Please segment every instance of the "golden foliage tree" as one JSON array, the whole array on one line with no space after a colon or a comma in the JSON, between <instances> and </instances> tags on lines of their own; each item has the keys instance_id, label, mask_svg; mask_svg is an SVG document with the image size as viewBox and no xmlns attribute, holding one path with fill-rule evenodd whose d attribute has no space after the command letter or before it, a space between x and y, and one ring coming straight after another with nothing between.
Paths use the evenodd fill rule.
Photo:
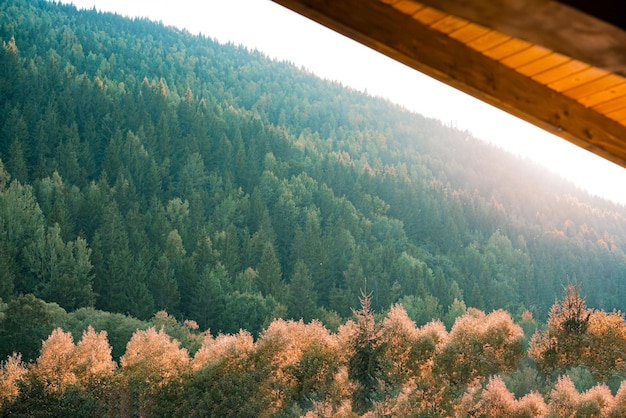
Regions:
<instances>
[{"instance_id":1,"label":"golden foliage tree","mask_svg":"<svg viewBox=\"0 0 626 418\"><path fill-rule=\"evenodd\" d=\"M623 375L626 371L626 322L621 312L613 312L609 313L586 308L584 299L579 296L578 291L574 286L569 286L565 299L561 302L556 302L551 309L547 329L534 335L529 348L529 356L534 359L540 370L547 374L562 370L569 367L584 365L599 379L605 381L618 372Z\"/></svg>"},{"instance_id":2,"label":"golden foliage tree","mask_svg":"<svg viewBox=\"0 0 626 418\"><path fill-rule=\"evenodd\" d=\"M180 378L189 369L190 361L186 348L181 348L178 341L169 337L163 330L157 331L152 327L148 329L136 331L127 345L126 351L120 360L123 379L128 388L119 394L123 403L120 408L125 411L135 410L141 415L149 415L158 397L159 390L166 384Z\"/></svg>"},{"instance_id":3,"label":"golden foliage tree","mask_svg":"<svg viewBox=\"0 0 626 418\"><path fill-rule=\"evenodd\" d=\"M321 401L327 401L326 396L317 394L325 394L332 398L336 397L339 391L335 384L335 376L338 372L340 365L338 359L338 345L335 337L318 321L305 324L302 320L298 321L277 319L262 333L256 344L255 358L258 363L264 364L268 371L267 377L261 385L261 390L266 389L275 411L290 407L295 403L302 407L309 407L312 400Z\"/></svg>"},{"instance_id":4,"label":"golden foliage tree","mask_svg":"<svg viewBox=\"0 0 626 418\"><path fill-rule=\"evenodd\" d=\"M191 363L192 369L197 372L207 365L214 365L222 361L226 361L233 358L238 358L243 356L248 357L254 350L254 340L251 334L247 331L242 330L238 333L233 335L227 334L220 334L214 338L210 335L206 335L201 347L196 353Z\"/></svg>"},{"instance_id":5,"label":"golden foliage tree","mask_svg":"<svg viewBox=\"0 0 626 418\"><path fill-rule=\"evenodd\" d=\"M90 326L83 332L81 340L76 345L74 352L74 371L78 383L84 386L91 386L99 383L106 378L112 376L118 365L112 360L112 348L108 341L106 331L97 332Z\"/></svg>"},{"instance_id":6,"label":"golden foliage tree","mask_svg":"<svg viewBox=\"0 0 626 418\"><path fill-rule=\"evenodd\" d=\"M576 389L571 379L567 376L561 376L557 382L549 397L548 410L548 416L553 417L579 417L598 418L611 416L615 404L615 400L611 394L610 389L604 385L598 385L581 394Z\"/></svg>"},{"instance_id":7,"label":"golden foliage tree","mask_svg":"<svg viewBox=\"0 0 626 418\"><path fill-rule=\"evenodd\" d=\"M517 401L514 396L507 388L501 377L497 376L492 376L485 389L481 391L479 384L471 385L467 392L463 395L455 409L455 416L460 418L470 416L476 417L493 418L507 417L511 418L540 417L544 417L547 412L547 406L539 393L534 392L526 395Z\"/></svg>"},{"instance_id":8,"label":"golden foliage tree","mask_svg":"<svg viewBox=\"0 0 626 418\"><path fill-rule=\"evenodd\" d=\"M152 327L148 329L136 331L127 345L126 352L120 360L123 373L130 378L138 378L152 386L157 386L179 377L187 370L190 361L186 348L180 348L179 342L170 338L163 330L157 331Z\"/></svg>"},{"instance_id":9,"label":"golden foliage tree","mask_svg":"<svg viewBox=\"0 0 626 418\"><path fill-rule=\"evenodd\" d=\"M594 375L596 377L604 381L608 380L611 376L618 373L623 376L626 371L626 322L621 312L615 312L607 313L603 311L593 311L589 318L588 327L587 344L584 348L582 361Z\"/></svg>"},{"instance_id":10,"label":"golden foliage tree","mask_svg":"<svg viewBox=\"0 0 626 418\"><path fill-rule=\"evenodd\" d=\"M51 334L42 344L41 354L37 359L35 364L32 370L39 381L43 382L46 388L51 391L63 391L68 385L76 383L77 378L74 372L76 363L75 351L75 347L71 333L65 332L60 328L56 328Z\"/></svg>"},{"instance_id":11,"label":"golden foliage tree","mask_svg":"<svg viewBox=\"0 0 626 418\"><path fill-rule=\"evenodd\" d=\"M111 347L108 342L106 330L98 333L90 326L83 333L81 340L75 345L71 334L59 328L55 329L52 333L43 343L40 355L31 369L37 379L44 383L45 387L52 391L62 391L70 385L78 384L83 387L96 385L101 382L104 378L112 376L117 366L111 355Z\"/></svg>"},{"instance_id":12,"label":"golden foliage tree","mask_svg":"<svg viewBox=\"0 0 626 418\"><path fill-rule=\"evenodd\" d=\"M18 394L18 383L24 376L28 372L21 360L21 355L15 353L8 357L7 360L0 364L0 407L16 398Z\"/></svg>"},{"instance_id":13,"label":"golden foliage tree","mask_svg":"<svg viewBox=\"0 0 626 418\"><path fill-rule=\"evenodd\" d=\"M409 318L402 305L395 305L381 323L381 378L386 387L386 398L376 404L377 413L386 414L397 416L404 415L410 411L429 411L437 410L437 405L441 405L442 395L442 385L437 382L433 373L433 369L435 357L448 342L448 334L444 324L439 321L433 321L420 328Z\"/></svg>"},{"instance_id":14,"label":"golden foliage tree","mask_svg":"<svg viewBox=\"0 0 626 418\"><path fill-rule=\"evenodd\" d=\"M502 310L495 311L487 315L481 311L470 308L465 315L457 319L449 334L449 340L436 360L436 371L438 375L446 378L452 386L462 387L477 379L484 379L492 374L509 372L515 370L519 362L524 357L523 340L524 336L523 331L512 319L508 313Z\"/></svg>"}]
</instances>

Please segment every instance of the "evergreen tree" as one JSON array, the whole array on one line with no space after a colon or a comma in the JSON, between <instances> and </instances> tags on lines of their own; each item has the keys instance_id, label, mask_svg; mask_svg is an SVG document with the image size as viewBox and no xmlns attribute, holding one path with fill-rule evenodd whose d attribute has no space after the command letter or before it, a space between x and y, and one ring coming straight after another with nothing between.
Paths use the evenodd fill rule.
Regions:
<instances>
[{"instance_id":1,"label":"evergreen tree","mask_svg":"<svg viewBox=\"0 0 626 418\"><path fill-rule=\"evenodd\" d=\"M193 289L193 294L189 299L189 303L186 307L189 318L195 320L201 328L206 330L211 329L218 331L224 330L224 323L230 319L224 314L226 294L224 287L227 280L227 274L223 266L219 264L212 267L205 267L204 271L199 277Z\"/></svg>"},{"instance_id":2,"label":"evergreen tree","mask_svg":"<svg viewBox=\"0 0 626 418\"><path fill-rule=\"evenodd\" d=\"M314 288L314 283L311 275L306 265L302 260L298 260L295 265L291 280L288 287L286 302L288 313L293 319L303 319L306 323L316 318L317 314L317 297Z\"/></svg>"},{"instance_id":3,"label":"evergreen tree","mask_svg":"<svg viewBox=\"0 0 626 418\"><path fill-rule=\"evenodd\" d=\"M128 246L128 236L122 222L117 205L113 204L106 208L101 225L95 233L93 245L93 258L95 274L94 289L98 295L96 307L113 312L127 313L142 319L150 317L153 312L153 301L145 282L148 273L137 263Z\"/></svg>"},{"instance_id":4,"label":"evergreen tree","mask_svg":"<svg viewBox=\"0 0 626 418\"><path fill-rule=\"evenodd\" d=\"M26 161L22 143L19 139L15 139L8 150L7 169L11 174L13 178L19 181L23 184L28 184L28 169Z\"/></svg>"},{"instance_id":5,"label":"evergreen tree","mask_svg":"<svg viewBox=\"0 0 626 418\"><path fill-rule=\"evenodd\" d=\"M352 348L353 352L349 360L348 367L348 376L356 385L352 397L352 404L355 411L361 414L371 408L378 387L378 381L381 364L380 351L381 353L380 334L380 330L378 325L375 321L373 312L369 309L371 303L369 294L362 293L360 300L361 308L353 312L357 320L357 330L352 343Z\"/></svg>"},{"instance_id":6,"label":"evergreen tree","mask_svg":"<svg viewBox=\"0 0 626 418\"><path fill-rule=\"evenodd\" d=\"M285 285L282 279L281 267L272 244L268 242L264 245L260 262L256 269L258 273L257 283L257 287L261 294L266 297L272 295L278 300L283 300L285 289Z\"/></svg>"}]
</instances>

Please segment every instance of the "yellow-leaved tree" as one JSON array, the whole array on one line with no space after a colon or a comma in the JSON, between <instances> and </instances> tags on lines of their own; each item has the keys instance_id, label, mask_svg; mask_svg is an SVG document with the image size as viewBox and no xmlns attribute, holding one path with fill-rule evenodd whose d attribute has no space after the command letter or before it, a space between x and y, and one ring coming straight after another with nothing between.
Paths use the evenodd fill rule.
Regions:
<instances>
[{"instance_id":1,"label":"yellow-leaved tree","mask_svg":"<svg viewBox=\"0 0 626 418\"><path fill-rule=\"evenodd\" d=\"M81 340L75 345L73 356L74 358L73 363L75 376L78 383L83 387L92 387L101 383L105 379L111 377L118 366L112 359L112 348L108 341L106 331L97 332L90 326L83 332Z\"/></svg>"},{"instance_id":2,"label":"yellow-leaved tree","mask_svg":"<svg viewBox=\"0 0 626 418\"><path fill-rule=\"evenodd\" d=\"M75 347L71 333L65 332L60 328L56 328L51 334L42 344L41 353L37 359L32 371L38 380L44 383L44 387L48 390L53 391L62 391L69 385L77 382L77 378L74 372L76 363L75 352Z\"/></svg>"},{"instance_id":3,"label":"yellow-leaved tree","mask_svg":"<svg viewBox=\"0 0 626 418\"><path fill-rule=\"evenodd\" d=\"M196 353L191 363L192 369L197 372L206 366L215 365L223 361L233 361L241 357L248 357L254 350L254 340L251 334L247 331L242 330L238 333L233 335L229 334L220 334L215 338L210 335L206 335L201 347Z\"/></svg>"},{"instance_id":4,"label":"yellow-leaved tree","mask_svg":"<svg viewBox=\"0 0 626 418\"><path fill-rule=\"evenodd\" d=\"M0 364L0 408L6 403L10 402L18 396L18 382L24 377L27 372L27 370L21 360L21 355L15 353L7 358L8 359Z\"/></svg>"},{"instance_id":5,"label":"yellow-leaved tree","mask_svg":"<svg viewBox=\"0 0 626 418\"><path fill-rule=\"evenodd\" d=\"M534 333L529 349L529 355L545 374L557 373L571 367L584 366L598 379L605 382L616 374L623 377L626 372L626 322L621 312L606 312L587 308L584 299L580 297L576 286L569 286L564 300L560 302L556 302L551 309L547 329L540 333Z\"/></svg>"},{"instance_id":6,"label":"yellow-leaved tree","mask_svg":"<svg viewBox=\"0 0 626 418\"><path fill-rule=\"evenodd\" d=\"M520 360L524 357L524 333L520 326L515 323L508 312L501 310L497 310L487 314L481 311L470 308L466 314L457 319L449 334L448 342L436 359L436 373L441 377L447 379L450 384L461 388L477 379L485 379L493 374L510 372L516 369Z\"/></svg>"},{"instance_id":7,"label":"yellow-leaved tree","mask_svg":"<svg viewBox=\"0 0 626 418\"><path fill-rule=\"evenodd\" d=\"M150 411L157 399L157 394L163 385L176 379L180 379L190 368L190 360L186 348L181 348L178 341L169 337L163 330L157 331L152 327L148 329L136 331L128 343L125 354L120 359L122 375L127 386L125 393L126 398L122 397L127 404L120 407L124 409L133 410L143 416L150 415Z\"/></svg>"},{"instance_id":8,"label":"yellow-leaved tree","mask_svg":"<svg viewBox=\"0 0 626 418\"><path fill-rule=\"evenodd\" d=\"M501 377L492 375L485 389L481 391L481 385L478 383L471 385L466 392L461 398L455 408L454 415L459 418L474 416L488 418L493 418L508 417L512 418L533 417L545 417L548 409L542 396L536 392L532 392L517 400L515 399L513 394L509 391Z\"/></svg>"},{"instance_id":9,"label":"yellow-leaved tree","mask_svg":"<svg viewBox=\"0 0 626 418\"><path fill-rule=\"evenodd\" d=\"M385 396L381 401L375 402L375 414L383 416L443 415L444 411L439 407L443 406L444 386L433 373L434 359L448 342L448 334L444 324L440 321L432 321L420 328L409 318L402 305L394 305L381 324L381 379L384 386L384 392Z\"/></svg>"},{"instance_id":10,"label":"yellow-leaved tree","mask_svg":"<svg viewBox=\"0 0 626 418\"><path fill-rule=\"evenodd\" d=\"M106 331L96 332L90 325L83 333L81 340L75 345L71 334L59 328L55 329L51 334L42 344L41 354L37 359L31 370L35 378L43 383L46 389L52 391L62 391L71 385L77 385L82 389L95 387L105 379L112 376L117 366L111 355L111 347L108 342Z\"/></svg>"},{"instance_id":11,"label":"yellow-leaved tree","mask_svg":"<svg viewBox=\"0 0 626 418\"><path fill-rule=\"evenodd\" d=\"M259 364L264 364L268 372L266 379L261 383L259 389L266 392L267 398L272 400L270 404L275 412L289 408L309 408L313 401L340 403L342 391L334 379L340 368L340 357L337 338L333 335L317 320L307 324L302 321L275 319L260 336L256 344L256 359Z\"/></svg>"},{"instance_id":12,"label":"yellow-leaved tree","mask_svg":"<svg viewBox=\"0 0 626 418\"><path fill-rule=\"evenodd\" d=\"M577 391L571 379L566 375L559 378L554 388L549 395L548 412L548 417L580 417L595 418L608 417L612 416L615 404L615 400L611 393L610 389L605 385L598 385L593 387L586 392L580 393Z\"/></svg>"}]
</instances>

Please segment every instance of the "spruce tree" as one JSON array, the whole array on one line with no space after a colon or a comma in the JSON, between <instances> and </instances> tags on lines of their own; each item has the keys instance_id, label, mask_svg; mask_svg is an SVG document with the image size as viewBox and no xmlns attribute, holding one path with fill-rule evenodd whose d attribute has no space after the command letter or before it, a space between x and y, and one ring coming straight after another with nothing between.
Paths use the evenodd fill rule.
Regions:
<instances>
[{"instance_id":1,"label":"spruce tree","mask_svg":"<svg viewBox=\"0 0 626 418\"><path fill-rule=\"evenodd\" d=\"M352 395L352 404L353 410L360 414L362 414L371 408L374 395L379 387L378 376L381 366L381 357L380 330L378 324L376 324L373 313L370 308L371 303L370 295L363 292L360 298L361 309L353 311L356 317L358 329L353 341L353 353L349 360L348 371L348 377L357 384Z\"/></svg>"}]
</instances>

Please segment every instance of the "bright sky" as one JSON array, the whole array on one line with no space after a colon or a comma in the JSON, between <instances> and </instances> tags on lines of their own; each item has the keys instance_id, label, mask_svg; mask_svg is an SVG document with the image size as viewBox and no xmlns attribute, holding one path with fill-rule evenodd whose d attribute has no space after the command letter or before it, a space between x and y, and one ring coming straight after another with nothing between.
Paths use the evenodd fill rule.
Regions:
<instances>
[{"instance_id":1,"label":"bright sky","mask_svg":"<svg viewBox=\"0 0 626 418\"><path fill-rule=\"evenodd\" d=\"M563 140L405 66L267 0L62 0L80 7L115 12L122 15L145 17L214 38L223 43L231 42L261 51L273 58L289 61L327 79L335 80L359 90L367 90L370 94L387 98L414 111L470 131L478 138L491 142L518 155L537 161L592 193L626 205L626 169L606 161Z\"/></svg>"}]
</instances>

